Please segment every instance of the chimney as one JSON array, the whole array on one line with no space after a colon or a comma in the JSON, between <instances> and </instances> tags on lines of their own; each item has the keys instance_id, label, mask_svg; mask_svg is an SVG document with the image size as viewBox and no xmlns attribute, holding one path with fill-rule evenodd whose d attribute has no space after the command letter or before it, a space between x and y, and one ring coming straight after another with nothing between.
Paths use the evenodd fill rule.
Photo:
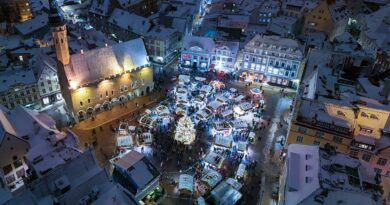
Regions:
<instances>
[{"instance_id":1,"label":"chimney","mask_svg":"<svg viewBox=\"0 0 390 205\"><path fill-rule=\"evenodd\" d=\"M390 101L390 79L388 78L387 77L384 81L384 85L382 89L379 94L384 97L386 101Z\"/></svg>"}]
</instances>

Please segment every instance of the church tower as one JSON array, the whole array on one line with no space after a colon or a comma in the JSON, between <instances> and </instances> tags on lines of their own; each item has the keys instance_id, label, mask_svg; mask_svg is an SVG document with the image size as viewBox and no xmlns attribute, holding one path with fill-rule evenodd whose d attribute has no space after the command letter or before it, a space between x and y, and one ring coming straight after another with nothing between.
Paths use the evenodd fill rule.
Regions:
<instances>
[{"instance_id":1,"label":"church tower","mask_svg":"<svg viewBox=\"0 0 390 205\"><path fill-rule=\"evenodd\" d=\"M49 0L50 7L49 22L51 29L57 58L58 61L62 63L62 65L68 65L70 61L70 57L67 39L67 31L65 22L61 14L58 10L58 6L56 0Z\"/></svg>"}]
</instances>

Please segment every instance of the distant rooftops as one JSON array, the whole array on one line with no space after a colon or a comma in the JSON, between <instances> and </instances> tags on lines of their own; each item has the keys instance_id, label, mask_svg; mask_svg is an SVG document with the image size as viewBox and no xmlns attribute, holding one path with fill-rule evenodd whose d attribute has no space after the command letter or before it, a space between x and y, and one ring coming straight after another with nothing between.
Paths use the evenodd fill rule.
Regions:
<instances>
[{"instance_id":1,"label":"distant rooftops","mask_svg":"<svg viewBox=\"0 0 390 205\"><path fill-rule=\"evenodd\" d=\"M312 99L316 99L323 102L349 106L353 105L356 106L364 106L372 108L390 110L390 106L388 102L390 99L390 89L386 85L387 79L386 81L370 79L362 74L358 75L357 79L351 79L351 75L347 73L341 68L331 68L329 64L331 57L330 52L316 50L312 50L309 54L307 66L307 72L303 83L306 84L305 91L303 96Z\"/></svg>"}]
</instances>

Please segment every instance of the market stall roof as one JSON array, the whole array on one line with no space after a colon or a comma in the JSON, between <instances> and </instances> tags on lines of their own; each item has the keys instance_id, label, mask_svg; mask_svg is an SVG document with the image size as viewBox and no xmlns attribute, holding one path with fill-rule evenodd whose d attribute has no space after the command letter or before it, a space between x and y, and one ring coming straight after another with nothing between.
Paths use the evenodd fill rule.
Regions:
<instances>
[{"instance_id":1,"label":"market stall roof","mask_svg":"<svg viewBox=\"0 0 390 205\"><path fill-rule=\"evenodd\" d=\"M239 106L240 109L244 111L247 111L252 109L253 107L251 103L245 102L244 103L240 103Z\"/></svg>"},{"instance_id":2,"label":"market stall roof","mask_svg":"<svg viewBox=\"0 0 390 205\"><path fill-rule=\"evenodd\" d=\"M213 124L213 128L217 130L224 130L231 129L232 127L230 123L226 121L217 121L219 122L214 122Z\"/></svg>"},{"instance_id":3,"label":"market stall roof","mask_svg":"<svg viewBox=\"0 0 390 205\"><path fill-rule=\"evenodd\" d=\"M247 129L248 127L247 121L246 123L244 120L235 120L234 122L233 120L233 125L234 129Z\"/></svg>"},{"instance_id":4,"label":"market stall roof","mask_svg":"<svg viewBox=\"0 0 390 205\"><path fill-rule=\"evenodd\" d=\"M226 181L226 183L233 187L235 189L239 191L242 187L242 184L235 179L231 178L228 178Z\"/></svg>"},{"instance_id":5,"label":"market stall roof","mask_svg":"<svg viewBox=\"0 0 390 205\"><path fill-rule=\"evenodd\" d=\"M238 91L237 90L236 88L230 88L230 90L229 88L230 92L234 93Z\"/></svg>"},{"instance_id":6,"label":"market stall roof","mask_svg":"<svg viewBox=\"0 0 390 205\"><path fill-rule=\"evenodd\" d=\"M131 135L127 135L129 136L123 136L117 137L117 141L116 143L118 147L123 147L132 146L133 144L133 140Z\"/></svg>"},{"instance_id":7,"label":"market stall roof","mask_svg":"<svg viewBox=\"0 0 390 205\"><path fill-rule=\"evenodd\" d=\"M205 157L204 159L206 162L215 166L218 167L222 166L223 163L225 159L224 157L214 152L210 151Z\"/></svg>"},{"instance_id":8,"label":"market stall roof","mask_svg":"<svg viewBox=\"0 0 390 205\"><path fill-rule=\"evenodd\" d=\"M207 119L210 115L210 113L206 111L209 111L205 109L201 109L203 110L199 110L196 114L198 117L199 115L199 119L200 117L202 121L203 120Z\"/></svg>"},{"instance_id":9,"label":"market stall roof","mask_svg":"<svg viewBox=\"0 0 390 205\"><path fill-rule=\"evenodd\" d=\"M215 101L211 101L210 104L209 102L207 106L214 110L216 110L222 106L223 105L219 102L214 100Z\"/></svg>"},{"instance_id":10,"label":"market stall roof","mask_svg":"<svg viewBox=\"0 0 390 205\"><path fill-rule=\"evenodd\" d=\"M211 196L215 202L215 204L234 205L241 199L242 195L240 192L235 189L225 182L223 180L217 187L211 191Z\"/></svg>"},{"instance_id":11,"label":"market stall roof","mask_svg":"<svg viewBox=\"0 0 390 205\"><path fill-rule=\"evenodd\" d=\"M227 148L231 148L233 140L231 136L225 136L217 135L215 139L215 145L222 146Z\"/></svg>"},{"instance_id":12,"label":"market stall roof","mask_svg":"<svg viewBox=\"0 0 390 205\"><path fill-rule=\"evenodd\" d=\"M247 146L247 142L245 141L238 141L237 144L237 150L240 151L245 151Z\"/></svg>"},{"instance_id":13,"label":"market stall roof","mask_svg":"<svg viewBox=\"0 0 390 205\"><path fill-rule=\"evenodd\" d=\"M235 99L234 97L234 101L238 102L242 101L245 97L244 95L241 95L237 96Z\"/></svg>"},{"instance_id":14,"label":"market stall roof","mask_svg":"<svg viewBox=\"0 0 390 205\"><path fill-rule=\"evenodd\" d=\"M211 188L215 187L222 179L222 175L218 172L212 169L210 169L206 171L200 180L204 182Z\"/></svg>"},{"instance_id":15,"label":"market stall roof","mask_svg":"<svg viewBox=\"0 0 390 205\"><path fill-rule=\"evenodd\" d=\"M203 85L200 90L201 92L210 93L212 89L213 88L209 85Z\"/></svg>"},{"instance_id":16,"label":"market stall roof","mask_svg":"<svg viewBox=\"0 0 390 205\"><path fill-rule=\"evenodd\" d=\"M203 77L199 77L197 76L196 75L195 80L203 82L204 81L206 81L206 78Z\"/></svg>"},{"instance_id":17,"label":"market stall roof","mask_svg":"<svg viewBox=\"0 0 390 205\"><path fill-rule=\"evenodd\" d=\"M230 100L223 95L221 94L217 96L216 99L217 101L223 104L229 103L227 102Z\"/></svg>"},{"instance_id":18,"label":"market stall roof","mask_svg":"<svg viewBox=\"0 0 390 205\"><path fill-rule=\"evenodd\" d=\"M226 117L233 114L233 110L232 109L228 109L228 110L223 111L221 114L224 119Z\"/></svg>"},{"instance_id":19,"label":"market stall roof","mask_svg":"<svg viewBox=\"0 0 390 205\"><path fill-rule=\"evenodd\" d=\"M179 81L186 83L189 83L190 81L190 76L188 75L179 75Z\"/></svg>"},{"instance_id":20,"label":"market stall roof","mask_svg":"<svg viewBox=\"0 0 390 205\"><path fill-rule=\"evenodd\" d=\"M179 177L179 184L178 188L181 192L181 190L186 190L192 192L193 192L194 179L193 176L186 174L181 174Z\"/></svg>"},{"instance_id":21,"label":"market stall roof","mask_svg":"<svg viewBox=\"0 0 390 205\"><path fill-rule=\"evenodd\" d=\"M246 169L246 165L244 163L240 163L240 164L237 170L236 176L238 176L242 177L243 176Z\"/></svg>"},{"instance_id":22,"label":"market stall roof","mask_svg":"<svg viewBox=\"0 0 390 205\"><path fill-rule=\"evenodd\" d=\"M169 108L163 105L158 105L160 106L156 107L156 111L159 116L163 116L171 114L170 113Z\"/></svg>"},{"instance_id":23,"label":"market stall roof","mask_svg":"<svg viewBox=\"0 0 390 205\"><path fill-rule=\"evenodd\" d=\"M135 131L136 127L137 126L128 126L129 131Z\"/></svg>"}]
</instances>

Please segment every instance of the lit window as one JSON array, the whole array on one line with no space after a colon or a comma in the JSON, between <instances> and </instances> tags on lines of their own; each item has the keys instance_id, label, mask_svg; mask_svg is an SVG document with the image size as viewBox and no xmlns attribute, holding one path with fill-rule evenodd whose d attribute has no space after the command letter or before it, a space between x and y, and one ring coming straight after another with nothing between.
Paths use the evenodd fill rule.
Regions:
<instances>
[{"instance_id":1,"label":"lit window","mask_svg":"<svg viewBox=\"0 0 390 205\"><path fill-rule=\"evenodd\" d=\"M45 105L49 104L49 99L50 98L46 97L44 98L43 99L43 104Z\"/></svg>"}]
</instances>

